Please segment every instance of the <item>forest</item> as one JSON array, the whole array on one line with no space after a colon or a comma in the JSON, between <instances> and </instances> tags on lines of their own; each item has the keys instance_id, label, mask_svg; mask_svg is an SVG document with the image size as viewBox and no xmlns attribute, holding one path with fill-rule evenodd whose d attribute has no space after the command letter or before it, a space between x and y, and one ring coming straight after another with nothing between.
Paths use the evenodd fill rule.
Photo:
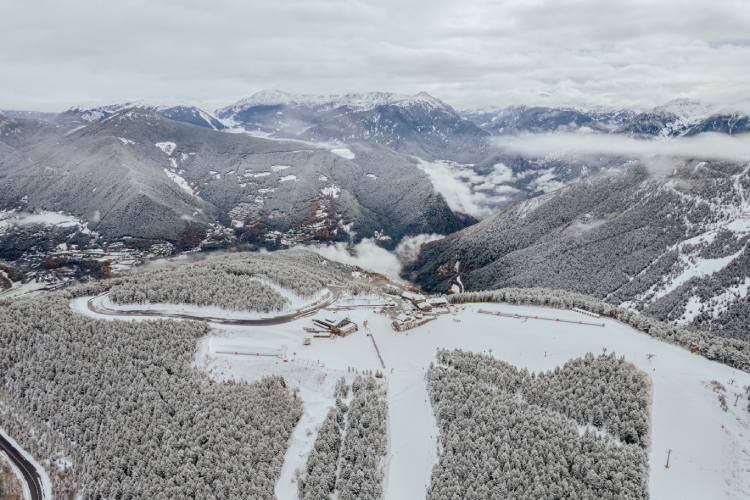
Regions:
<instances>
[{"instance_id":1,"label":"forest","mask_svg":"<svg viewBox=\"0 0 750 500\"><path fill-rule=\"evenodd\" d=\"M121 304L136 303L159 303L190 304L202 306L215 306L230 310L267 312L282 310L290 304L285 292L292 292L301 297L310 298L330 284L345 285L354 291L365 288L364 284L355 284L351 275L351 268L326 260L314 253L297 250L275 252L274 254L253 253L231 254L180 266L176 269L149 271L111 280L110 296L114 302Z\"/></svg>"},{"instance_id":2,"label":"forest","mask_svg":"<svg viewBox=\"0 0 750 500\"><path fill-rule=\"evenodd\" d=\"M650 387L647 377L632 365L612 354L595 357L590 353L550 372L535 374L482 354L442 350L427 375L428 390L440 432L438 462L434 467L428 493L428 499L565 498L648 498L648 430Z\"/></svg>"},{"instance_id":3,"label":"forest","mask_svg":"<svg viewBox=\"0 0 750 500\"><path fill-rule=\"evenodd\" d=\"M28 300L0 304L0 425L43 463L50 464L52 457L66 456L73 466L69 468L48 467L56 498L72 498L78 492L85 498L243 498L272 499L289 437L302 412L302 402L291 393L282 377L268 377L253 383L236 382L216 383L192 365L197 338L207 334L206 324L184 321L155 321L143 322L97 321L73 313L68 306L72 293L61 292Z\"/></svg>"}]
</instances>

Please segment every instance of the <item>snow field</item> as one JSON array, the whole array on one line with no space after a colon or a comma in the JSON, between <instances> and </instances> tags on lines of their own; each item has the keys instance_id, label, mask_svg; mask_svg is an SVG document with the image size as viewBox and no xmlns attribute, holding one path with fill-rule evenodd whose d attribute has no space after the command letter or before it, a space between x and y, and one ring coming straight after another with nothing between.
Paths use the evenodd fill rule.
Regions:
<instances>
[{"instance_id":1,"label":"snow field","mask_svg":"<svg viewBox=\"0 0 750 500\"><path fill-rule=\"evenodd\" d=\"M437 454L437 430L425 388L424 375L438 348L458 348L478 352L490 352L495 357L534 371L549 370L587 352L616 351L649 375L653 388L649 487L652 498L735 498L750 495L750 418L743 406L733 407L734 393L750 383L750 375L705 359L679 347L659 341L614 320L604 319L605 327L495 317L478 314L479 305L467 305L461 310L408 332L394 333L385 317L369 310L319 311L316 317L337 317L345 314L360 324L366 319L385 360L388 389L390 446L385 465L384 499L423 498ZM321 371L345 372L349 366L362 370L379 370L376 354L363 331L336 340L314 339L311 346L302 346L303 330L310 321L303 319L288 324L244 330L240 328L230 333L238 341L256 342L271 337L279 344L286 344L293 355L288 363L278 362L272 366L282 375L298 366L318 366ZM503 304L481 304L484 309L530 315L550 315L577 321L581 316L574 312ZM227 360L229 370L246 377L258 360L237 357ZM729 410L724 412L709 384L712 379L722 383L728 390ZM328 397L329 407L333 404L332 392L322 387L318 399ZM664 467L668 448L672 450L669 470ZM303 458L292 468L304 465Z\"/></svg>"}]
</instances>

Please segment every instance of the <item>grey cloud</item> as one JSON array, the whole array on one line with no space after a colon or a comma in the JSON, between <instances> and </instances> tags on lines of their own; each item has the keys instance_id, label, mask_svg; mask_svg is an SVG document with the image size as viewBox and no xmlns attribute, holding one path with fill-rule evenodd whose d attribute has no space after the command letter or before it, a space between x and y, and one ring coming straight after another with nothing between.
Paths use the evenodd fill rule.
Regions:
<instances>
[{"instance_id":1,"label":"grey cloud","mask_svg":"<svg viewBox=\"0 0 750 500\"><path fill-rule=\"evenodd\" d=\"M677 97L690 97L727 104L750 93L750 77L745 68L750 55L746 31L750 21L750 4L743 1L694 0L687 5L683 1L599 0L478 1L311 0L237 2L228 0L209 2L177 0L111 2L87 0L20 2L1 0L3 17L0 39L0 107L57 110L82 101L108 101L128 99L192 103L209 107L226 104L262 88L279 88L297 92L324 93L377 90L415 93L423 89L459 107L519 104L650 107Z\"/></svg>"}]
</instances>

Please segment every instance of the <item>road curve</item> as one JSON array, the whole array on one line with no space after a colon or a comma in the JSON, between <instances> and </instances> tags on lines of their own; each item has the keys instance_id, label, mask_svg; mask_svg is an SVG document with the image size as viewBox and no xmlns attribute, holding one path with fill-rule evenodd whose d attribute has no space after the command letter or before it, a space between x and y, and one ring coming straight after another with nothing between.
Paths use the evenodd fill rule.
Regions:
<instances>
[{"instance_id":1,"label":"road curve","mask_svg":"<svg viewBox=\"0 0 750 500\"><path fill-rule=\"evenodd\" d=\"M319 310L329 306L337 301L341 293L338 288L331 287L329 294L318 301L292 312L268 318L248 319L240 319L215 317L188 313L174 313L151 310L129 310L125 311L108 308L95 303L95 299L105 294L87 299L87 308L97 314L111 316L145 316L157 318L183 319L205 321L219 324L249 326L262 326L282 324L313 314Z\"/></svg>"},{"instance_id":2,"label":"road curve","mask_svg":"<svg viewBox=\"0 0 750 500\"><path fill-rule=\"evenodd\" d=\"M22 474L23 478L27 485L31 496L31 500L44 500L42 481L35 466L28 461L13 445L0 434L0 452L5 453Z\"/></svg>"}]
</instances>

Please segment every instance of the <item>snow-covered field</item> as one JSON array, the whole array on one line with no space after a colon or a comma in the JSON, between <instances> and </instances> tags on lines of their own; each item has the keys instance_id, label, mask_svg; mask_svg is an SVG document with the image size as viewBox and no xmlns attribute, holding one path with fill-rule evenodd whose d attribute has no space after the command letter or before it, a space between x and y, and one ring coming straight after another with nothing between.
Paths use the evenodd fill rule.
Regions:
<instances>
[{"instance_id":1,"label":"snow-covered field","mask_svg":"<svg viewBox=\"0 0 750 500\"><path fill-rule=\"evenodd\" d=\"M397 500L423 498L437 454L436 428L423 377L438 348L456 348L485 353L534 371L547 370L588 352L616 351L651 376L653 388L650 459L650 492L652 498L750 498L750 417L742 400L734 407L735 395L750 383L750 374L702 358L674 345L661 342L614 320L604 319L605 327L498 317L478 313L479 306L470 304L416 329L398 334L391 329L389 318L370 309L342 311L320 310L313 318L350 318L360 325L360 331L345 338L313 339L310 346L303 346L303 338L310 335L301 328L311 325L310 317L275 326L249 327L214 326L212 335L201 340L196 359L197 365L219 380L234 378L252 380L270 374L280 374L300 392L306 410L292 437L276 492L279 499L296 498L295 470L302 470L319 425L333 402L334 381L342 375L352 377L355 371L382 370L370 337L362 327L365 320L383 356L389 403L389 449L385 462L384 498ZM502 304L481 304L483 309L530 315L556 316L562 319L586 320L585 316L575 312ZM716 381L726 386L727 412L722 410L710 382ZM241 349L244 354L224 354L228 345ZM278 358L248 354L261 352L278 354ZM669 469L664 467L668 450L672 450Z\"/></svg>"}]
</instances>

